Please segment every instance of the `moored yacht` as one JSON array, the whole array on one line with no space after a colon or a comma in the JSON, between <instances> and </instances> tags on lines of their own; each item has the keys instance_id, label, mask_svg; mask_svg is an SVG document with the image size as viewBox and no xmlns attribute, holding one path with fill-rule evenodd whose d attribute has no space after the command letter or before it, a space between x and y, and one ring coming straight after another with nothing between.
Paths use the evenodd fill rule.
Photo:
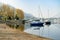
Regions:
<instances>
[{"instance_id":1,"label":"moored yacht","mask_svg":"<svg viewBox=\"0 0 60 40\"><path fill-rule=\"evenodd\" d=\"M45 26L43 24L45 23L38 21L40 20L35 20L31 22L30 25L32 27L40 27Z\"/></svg>"}]
</instances>

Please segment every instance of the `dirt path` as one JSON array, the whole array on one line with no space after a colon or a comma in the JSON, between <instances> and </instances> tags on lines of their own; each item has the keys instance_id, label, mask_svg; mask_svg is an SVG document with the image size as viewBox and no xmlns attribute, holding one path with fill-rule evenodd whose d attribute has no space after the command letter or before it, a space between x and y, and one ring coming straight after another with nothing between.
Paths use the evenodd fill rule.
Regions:
<instances>
[{"instance_id":1,"label":"dirt path","mask_svg":"<svg viewBox=\"0 0 60 40\"><path fill-rule=\"evenodd\" d=\"M5 24L0 24L0 40L51 40L46 38L40 37L33 35L23 32L21 32L15 29L10 28Z\"/></svg>"}]
</instances>

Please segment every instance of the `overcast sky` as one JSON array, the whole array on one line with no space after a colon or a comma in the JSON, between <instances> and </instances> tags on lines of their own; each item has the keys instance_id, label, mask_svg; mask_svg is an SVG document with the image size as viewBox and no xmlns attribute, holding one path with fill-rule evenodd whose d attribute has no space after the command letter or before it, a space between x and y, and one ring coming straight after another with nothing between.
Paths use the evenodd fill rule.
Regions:
<instances>
[{"instance_id":1,"label":"overcast sky","mask_svg":"<svg viewBox=\"0 0 60 40\"><path fill-rule=\"evenodd\" d=\"M0 0L1 4L2 3L8 4L14 7L22 9L24 12L34 15L36 17L44 17L44 18L48 17L53 17L55 15L60 13L60 0ZM42 16L41 15L42 13ZM49 16L48 15L49 13Z\"/></svg>"}]
</instances>

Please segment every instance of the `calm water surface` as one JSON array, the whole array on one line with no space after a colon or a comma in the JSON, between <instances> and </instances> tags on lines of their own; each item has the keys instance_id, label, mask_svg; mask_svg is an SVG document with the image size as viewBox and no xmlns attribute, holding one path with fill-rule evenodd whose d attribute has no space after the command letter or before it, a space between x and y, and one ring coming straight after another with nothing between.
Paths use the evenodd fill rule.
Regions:
<instances>
[{"instance_id":1,"label":"calm water surface","mask_svg":"<svg viewBox=\"0 0 60 40\"><path fill-rule=\"evenodd\" d=\"M45 37L54 39L55 40L60 40L60 24L51 24L50 26L46 26L46 25L43 27L30 27L30 24L26 24L25 27L25 31L23 32L25 32L36 35Z\"/></svg>"}]
</instances>

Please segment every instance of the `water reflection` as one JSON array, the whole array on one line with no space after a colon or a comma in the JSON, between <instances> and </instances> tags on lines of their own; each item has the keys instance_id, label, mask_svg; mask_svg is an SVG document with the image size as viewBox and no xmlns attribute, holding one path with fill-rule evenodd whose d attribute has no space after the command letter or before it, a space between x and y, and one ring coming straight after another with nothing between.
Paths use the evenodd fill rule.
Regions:
<instances>
[{"instance_id":1,"label":"water reflection","mask_svg":"<svg viewBox=\"0 0 60 40\"><path fill-rule=\"evenodd\" d=\"M15 25L7 24L10 28L17 29L21 30L19 31L24 31L24 25L23 24L21 25L13 24Z\"/></svg>"},{"instance_id":2,"label":"water reflection","mask_svg":"<svg viewBox=\"0 0 60 40\"><path fill-rule=\"evenodd\" d=\"M48 25L49 26L45 25L46 26L42 27L38 30L34 30L35 28L39 28L37 27L32 27L28 29L26 29L23 31L31 34L35 34L36 35L45 37L54 39L55 40L60 40L60 24L51 24L50 26ZM25 27L27 27L26 25Z\"/></svg>"},{"instance_id":3,"label":"water reflection","mask_svg":"<svg viewBox=\"0 0 60 40\"><path fill-rule=\"evenodd\" d=\"M56 40L60 40L60 24L54 24L48 25L44 25L44 27L30 27L30 24L28 23L26 23L24 27L24 25L15 25L17 24L13 25L7 25L14 29L15 28L16 29L20 29L18 30L22 31L32 34L45 37L50 38Z\"/></svg>"}]
</instances>

